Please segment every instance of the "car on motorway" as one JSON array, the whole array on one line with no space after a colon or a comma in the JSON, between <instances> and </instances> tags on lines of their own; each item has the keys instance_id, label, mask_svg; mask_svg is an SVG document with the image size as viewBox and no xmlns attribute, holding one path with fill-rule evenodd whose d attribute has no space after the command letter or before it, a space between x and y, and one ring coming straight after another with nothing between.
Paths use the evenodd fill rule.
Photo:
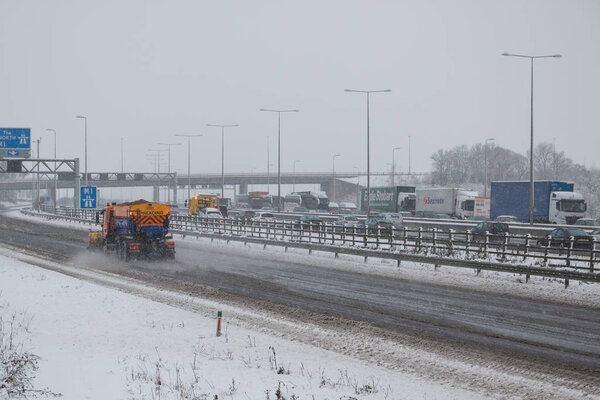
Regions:
<instances>
[{"instance_id":1,"label":"car on motorway","mask_svg":"<svg viewBox=\"0 0 600 400\"><path fill-rule=\"evenodd\" d=\"M378 234L378 233L382 236L391 236L393 231L394 227L393 223L386 219L380 216L375 216L377 217L372 217L367 219L364 223L359 225L365 229L368 234Z\"/></svg>"},{"instance_id":2,"label":"car on motorway","mask_svg":"<svg viewBox=\"0 0 600 400\"><path fill-rule=\"evenodd\" d=\"M337 215L352 215L355 213L352 210L344 208L340 208L334 213Z\"/></svg>"},{"instance_id":3,"label":"car on motorway","mask_svg":"<svg viewBox=\"0 0 600 400\"><path fill-rule=\"evenodd\" d=\"M203 218L207 218L213 220L219 220L223 222L224 218L220 210L216 208L207 207L203 209L202 209L201 213L198 215Z\"/></svg>"},{"instance_id":4,"label":"car on motorway","mask_svg":"<svg viewBox=\"0 0 600 400\"><path fill-rule=\"evenodd\" d=\"M545 238L538 240L538 245L555 247L568 248L571 244L571 238L573 238L573 248L584 249L593 249L593 237L587 232L579 228L557 228L550 232Z\"/></svg>"},{"instance_id":5,"label":"car on motorway","mask_svg":"<svg viewBox=\"0 0 600 400\"><path fill-rule=\"evenodd\" d=\"M596 249L600 243L600 228L596 229L594 229L591 233L590 231L590 236L591 236L594 242L594 248Z\"/></svg>"},{"instance_id":6,"label":"car on motorway","mask_svg":"<svg viewBox=\"0 0 600 400\"><path fill-rule=\"evenodd\" d=\"M516 216L508 215L501 215L497 217L496 217L495 221L498 222L508 222L506 223L515 222L519 222L517 217Z\"/></svg>"},{"instance_id":7,"label":"car on motorway","mask_svg":"<svg viewBox=\"0 0 600 400\"><path fill-rule=\"evenodd\" d=\"M355 204L351 202L340 202L339 205L341 209L347 209L353 212L356 212L357 208L356 204Z\"/></svg>"},{"instance_id":8,"label":"car on motorway","mask_svg":"<svg viewBox=\"0 0 600 400\"><path fill-rule=\"evenodd\" d=\"M408 211L400 211L397 213L403 216L403 218L406 217L412 217L414 216L412 212Z\"/></svg>"},{"instance_id":9,"label":"car on motorway","mask_svg":"<svg viewBox=\"0 0 600 400\"><path fill-rule=\"evenodd\" d=\"M383 218L392 223L393 227L396 229L402 229L403 217L400 213L386 212L385 212L380 214L380 217Z\"/></svg>"},{"instance_id":10,"label":"car on motorway","mask_svg":"<svg viewBox=\"0 0 600 400\"><path fill-rule=\"evenodd\" d=\"M489 241L504 241L503 237L510 233L508 224L504 222L495 222L485 221L478 223L475 227L470 229L469 232L471 234L474 241L485 241L486 233L487 231L489 234Z\"/></svg>"},{"instance_id":11,"label":"car on motorway","mask_svg":"<svg viewBox=\"0 0 600 400\"><path fill-rule=\"evenodd\" d=\"M590 218L579 218L575 223L574 225L581 226L600 227L600 221L599 223L596 219Z\"/></svg>"},{"instance_id":12,"label":"car on motorway","mask_svg":"<svg viewBox=\"0 0 600 400\"><path fill-rule=\"evenodd\" d=\"M302 215L295 223L295 227L305 230L317 231L320 229L320 225L324 223L321 217L316 215L312 215Z\"/></svg>"},{"instance_id":13,"label":"car on motorway","mask_svg":"<svg viewBox=\"0 0 600 400\"><path fill-rule=\"evenodd\" d=\"M256 214L256 211L252 210L240 210L236 216L233 218L237 221L243 224L252 221L252 220Z\"/></svg>"},{"instance_id":14,"label":"car on motorway","mask_svg":"<svg viewBox=\"0 0 600 400\"><path fill-rule=\"evenodd\" d=\"M328 205L328 210L330 214L336 214L339 209L340 208L338 203L330 201Z\"/></svg>"},{"instance_id":15,"label":"car on motorway","mask_svg":"<svg viewBox=\"0 0 600 400\"><path fill-rule=\"evenodd\" d=\"M355 228L359 226L359 220L357 216L351 215L340 215L334 222L335 232L344 232L351 231Z\"/></svg>"},{"instance_id":16,"label":"car on motorway","mask_svg":"<svg viewBox=\"0 0 600 400\"><path fill-rule=\"evenodd\" d=\"M257 222L274 222L276 219L273 213L268 211L257 211L252 219L252 221Z\"/></svg>"},{"instance_id":17,"label":"car on motorway","mask_svg":"<svg viewBox=\"0 0 600 400\"><path fill-rule=\"evenodd\" d=\"M305 207L301 206L300 206L293 208L292 212L297 213L308 213L309 211L309 209Z\"/></svg>"}]
</instances>

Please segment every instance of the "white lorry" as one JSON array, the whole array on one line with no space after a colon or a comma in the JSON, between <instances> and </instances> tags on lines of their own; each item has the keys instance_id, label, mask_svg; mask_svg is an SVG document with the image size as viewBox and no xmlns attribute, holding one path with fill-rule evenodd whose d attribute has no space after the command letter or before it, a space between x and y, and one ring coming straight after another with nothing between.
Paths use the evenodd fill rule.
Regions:
<instances>
[{"instance_id":1,"label":"white lorry","mask_svg":"<svg viewBox=\"0 0 600 400\"><path fill-rule=\"evenodd\" d=\"M474 215L475 203L475 199L478 195L477 191L455 188L416 188L416 216L431 217L435 217L435 214L444 214L463 219Z\"/></svg>"}]
</instances>

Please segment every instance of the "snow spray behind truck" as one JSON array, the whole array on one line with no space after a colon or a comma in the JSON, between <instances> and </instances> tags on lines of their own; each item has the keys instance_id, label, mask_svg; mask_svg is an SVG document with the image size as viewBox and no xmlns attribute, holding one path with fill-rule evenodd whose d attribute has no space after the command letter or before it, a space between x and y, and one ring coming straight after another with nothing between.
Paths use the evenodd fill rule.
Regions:
<instances>
[{"instance_id":1,"label":"snow spray behind truck","mask_svg":"<svg viewBox=\"0 0 600 400\"><path fill-rule=\"evenodd\" d=\"M415 186L394 186L392 187L374 187L370 188L370 206L372 210L391 212L408 211L413 212L415 209ZM367 190L362 188L361 201L361 210L365 212L367 211Z\"/></svg>"}]
</instances>

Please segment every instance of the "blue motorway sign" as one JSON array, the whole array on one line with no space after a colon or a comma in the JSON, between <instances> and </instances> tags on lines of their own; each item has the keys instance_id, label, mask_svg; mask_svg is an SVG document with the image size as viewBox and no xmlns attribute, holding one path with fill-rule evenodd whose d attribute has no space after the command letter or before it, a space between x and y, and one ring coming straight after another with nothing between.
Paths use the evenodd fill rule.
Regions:
<instances>
[{"instance_id":1,"label":"blue motorway sign","mask_svg":"<svg viewBox=\"0 0 600 400\"><path fill-rule=\"evenodd\" d=\"M97 202L97 194L96 187L85 187L83 186L79 189L81 190L80 199L80 208L85 209L95 209Z\"/></svg>"},{"instance_id":2,"label":"blue motorway sign","mask_svg":"<svg viewBox=\"0 0 600 400\"><path fill-rule=\"evenodd\" d=\"M31 141L31 128L0 128L0 149L30 149Z\"/></svg>"}]
</instances>

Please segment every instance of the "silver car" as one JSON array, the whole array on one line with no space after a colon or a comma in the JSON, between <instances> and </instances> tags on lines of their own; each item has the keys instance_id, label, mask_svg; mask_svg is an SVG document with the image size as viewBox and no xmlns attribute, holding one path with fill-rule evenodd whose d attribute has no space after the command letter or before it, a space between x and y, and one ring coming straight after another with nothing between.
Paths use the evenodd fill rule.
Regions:
<instances>
[{"instance_id":1,"label":"silver car","mask_svg":"<svg viewBox=\"0 0 600 400\"><path fill-rule=\"evenodd\" d=\"M359 226L359 221L357 217L353 215L340 215L334 223L335 229L336 232L340 232L348 230L352 230L354 228Z\"/></svg>"}]
</instances>

